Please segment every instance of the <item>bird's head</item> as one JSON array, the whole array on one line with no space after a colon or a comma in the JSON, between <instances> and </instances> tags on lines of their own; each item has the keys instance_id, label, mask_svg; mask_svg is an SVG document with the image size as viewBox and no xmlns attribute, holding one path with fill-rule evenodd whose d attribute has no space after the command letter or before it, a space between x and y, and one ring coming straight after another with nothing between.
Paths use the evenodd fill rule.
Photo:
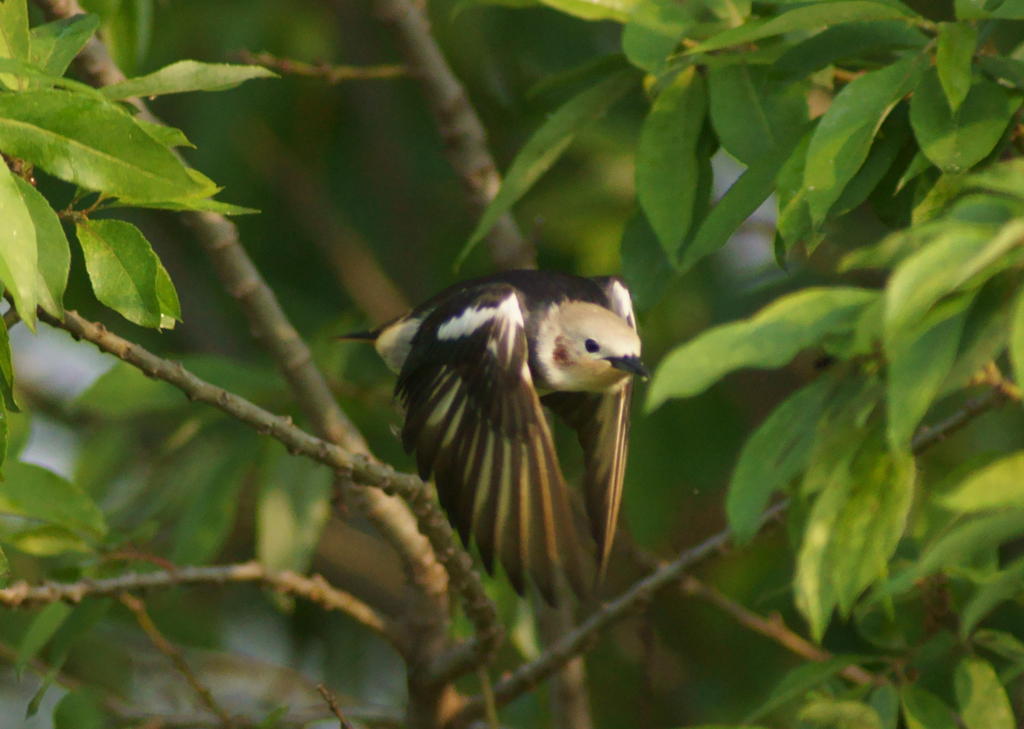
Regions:
<instances>
[{"instance_id":1,"label":"bird's head","mask_svg":"<svg viewBox=\"0 0 1024 729\"><path fill-rule=\"evenodd\" d=\"M649 374L640 359L641 344L637 333L625 320L609 309L587 302L569 301L553 307L538 334L538 357L544 367L549 386L556 390L602 392L617 385L626 377L636 374L646 378Z\"/></svg>"}]
</instances>

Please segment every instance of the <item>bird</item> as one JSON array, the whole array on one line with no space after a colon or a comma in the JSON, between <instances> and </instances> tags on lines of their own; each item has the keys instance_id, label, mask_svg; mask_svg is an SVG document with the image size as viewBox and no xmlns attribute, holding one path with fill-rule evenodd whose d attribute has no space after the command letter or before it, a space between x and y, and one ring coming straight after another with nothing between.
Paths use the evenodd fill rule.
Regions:
<instances>
[{"instance_id":1,"label":"bird","mask_svg":"<svg viewBox=\"0 0 1024 729\"><path fill-rule=\"evenodd\" d=\"M488 571L493 574L496 557L519 595L524 594L527 575L549 604L559 603L565 579L577 596L586 596L605 575L620 509L630 429L629 414L634 375L647 378L629 289L618 276L587 278L553 271L511 270L454 284L401 316L373 330L348 334L340 338L371 341L387 366L398 375L394 394L406 413L400 437L406 452L413 452L421 479L433 477L441 503L468 549L471 536ZM579 531L542 404L575 429L584 454L583 497L597 554Z\"/></svg>"}]
</instances>

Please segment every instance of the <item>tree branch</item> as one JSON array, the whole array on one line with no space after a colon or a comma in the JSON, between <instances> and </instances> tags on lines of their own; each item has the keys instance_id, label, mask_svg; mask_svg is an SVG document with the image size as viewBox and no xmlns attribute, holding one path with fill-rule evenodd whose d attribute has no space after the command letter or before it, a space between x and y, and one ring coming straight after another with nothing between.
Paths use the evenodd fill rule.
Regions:
<instances>
[{"instance_id":1,"label":"tree branch","mask_svg":"<svg viewBox=\"0 0 1024 729\"><path fill-rule=\"evenodd\" d=\"M392 79L408 76L410 71L404 66L399 64L385 64L368 66L338 65L323 63L311 63L275 56L267 52L252 52L244 50L237 54L241 62L264 66L285 75L303 76L317 79L332 85L344 82L353 81Z\"/></svg>"},{"instance_id":2,"label":"tree branch","mask_svg":"<svg viewBox=\"0 0 1024 729\"><path fill-rule=\"evenodd\" d=\"M475 637L455 650L456 659L470 654L474 660L481 660L495 650L503 636L494 605L489 599L466 551L455 546L457 538L448 522L434 503L431 489L415 475L402 473L361 453L352 453L337 445L316 437L297 427L289 417L276 415L241 397L200 379L178 363L158 357L144 348L109 331L103 325L85 319L72 310L66 310L64 321L59 321L41 311L40 316L47 324L67 330L74 337L91 342L101 350L131 364L150 376L165 381L183 391L190 399L212 405L253 428L282 442L291 453L313 459L339 472L351 475L358 482L404 498L417 516L419 525L452 578L452 584L462 598L465 610L477 633ZM466 671L467 662L438 657L439 667L451 670L453 665ZM439 673L436 666L430 673L436 677Z\"/></svg>"},{"instance_id":3,"label":"tree branch","mask_svg":"<svg viewBox=\"0 0 1024 729\"><path fill-rule=\"evenodd\" d=\"M583 652L604 628L643 608L659 590L676 583L689 567L724 548L731 538L731 531L727 529L683 552L673 561L658 569L635 583L618 597L606 603L576 627L546 649L540 657L519 667L494 686L494 700L499 705L503 705L535 686L579 653ZM484 710L484 701L474 696L451 721L451 726L460 727L481 716ZM761 522L771 520L785 509L784 504L778 504L766 510Z\"/></svg>"},{"instance_id":4,"label":"tree branch","mask_svg":"<svg viewBox=\"0 0 1024 729\"><path fill-rule=\"evenodd\" d=\"M427 101L443 140L445 153L450 164L462 180L475 214L479 216L496 195L501 185L501 178L489 149L484 128L462 85L453 72L430 31L430 24L423 6L413 0L377 0L376 7L381 18L393 25L409 67L422 82ZM534 247L521 233L512 216L507 213L499 218L487 237L491 257L498 268L536 268Z\"/></svg>"},{"instance_id":5,"label":"tree branch","mask_svg":"<svg viewBox=\"0 0 1024 729\"><path fill-rule=\"evenodd\" d=\"M795 654L812 661L823 662L834 658L831 653L817 646L791 630L777 613L767 618L756 613L728 597L713 587L690 575L686 575L681 586L684 593L702 598L721 609L743 626L772 640ZM862 685L875 685L885 682L881 678L857 665L850 665L841 670L840 674L852 682Z\"/></svg>"},{"instance_id":6,"label":"tree branch","mask_svg":"<svg viewBox=\"0 0 1024 729\"><path fill-rule=\"evenodd\" d=\"M200 584L221 584L239 582L258 582L279 592L303 598L320 606L325 610L342 612L388 641L401 653L404 649L405 640L393 620L377 611L353 595L331 585L321 576L306 577L290 571L274 571L255 561L219 566L186 566L151 572L132 572L110 578L81 580L69 583L48 582L34 586L22 581L0 590L0 605L13 608L63 602L76 604L88 597L116 595L137 590Z\"/></svg>"}]
</instances>

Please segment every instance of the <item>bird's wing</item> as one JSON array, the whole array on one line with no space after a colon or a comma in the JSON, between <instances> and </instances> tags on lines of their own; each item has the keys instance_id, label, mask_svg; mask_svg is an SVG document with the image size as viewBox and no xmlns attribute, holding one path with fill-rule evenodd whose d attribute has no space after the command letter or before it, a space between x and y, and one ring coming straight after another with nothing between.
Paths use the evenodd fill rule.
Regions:
<instances>
[{"instance_id":1,"label":"bird's wing","mask_svg":"<svg viewBox=\"0 0 1024 729\"><path fill-rule=\"evenodd\" d=\"M630 431L630 410L633 388L633 378L629 378L615 391L603 395L579 392L557 392L546 395L542 401L575 429L584 454L585 468L583 490L593 536L598 546L599 560L599 579L603 577L610 557L620 510ZM618 278L608 277L593 279L603 288L611 308L636 330L635 318L628 290Z\"/></svg>"},{"instance_id":2,"label":"bird's wing","mask_svg":"<svg viewBox=\"0 0 1024 729\"><path fill-rule=\"evenodd\" d=\"M496 555L516 589L522 593L527 573L549 602L555 602L562 573L579 594L586 594L591 586L552 440L530 373L524 320L516 290L506 284L491 284L455 294L440 304L420 325L395 390L407 410L402 436L405 449L415 451L421 477L433 475L443 505L467 544L471 533L489 571Z\"/></svg>"}]
</instances>

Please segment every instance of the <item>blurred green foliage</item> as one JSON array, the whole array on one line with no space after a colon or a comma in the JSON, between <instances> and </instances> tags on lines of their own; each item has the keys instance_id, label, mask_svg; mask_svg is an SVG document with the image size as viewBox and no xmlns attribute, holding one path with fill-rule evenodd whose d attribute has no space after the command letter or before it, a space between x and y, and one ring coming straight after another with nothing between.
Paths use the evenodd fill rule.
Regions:
<instances>
[{"instance_id":1,"label":"blurred green foliage","mask_svg":"<svg viewBox=\"0 0 1024 729\"><path fill-rule=\"evenodd\" d=\"M699 566L699 579L739 605L780 619L827 651L828 661L813 662L738 624L721 605L682 590L665 592L641 614L614 626L588 655L588 684L596 727L719 726L1009 729L1024 700L1022 419L1018 383L1024 371L1023 186L1019 117L1024 81L1024 7L1018 1L745 0L435 0L428 5L434 34L480 115L507 183L483 218L473 215L414 76L338 84L226 63L248 50L309 62L366 65L402 62L399 46L369 0L324 2L93 0L82 4L95 15L50 24L19 0L0 2L0 151L0 280L25 324L72 307L269 410L301 417L176 209L236 213L242 242L313 349L340 401L381 458L407 471L413 465L397 444L390 377L369 349L331 338L401 309L397 296L360 311L367 281L339 270L360 255L411 302L491 266L482 240L497 214L511 210L537 248L540 266L588 275L621 271L635 292L647 360L661 364L635 411L624 520L628 532L604 588L611 597L639 578L650 564L731 525L740 546ZM109 576L162 563L229 563L256 557L274 568L315 571L390 612L403 600L401 568L360 520L332 515L327 473L249 429L120 363L72 395L18 362L33 337L16 340L12 365L6 327L0 327L0 367L6 459L0 491L0 575L33 581ZM346 618L238 584L224 589L182 588L146 596L154 620L231 708L276 727L284 708L317 705L315 682L327 681L351 704L403 705L404 669L395 653ZM196 699L145 641L127 610L109 599L0 613L1 675L32 713L46 705L55 727L109 726L112 697L168 715ZM499 577L486 580L511 634L491 673L512 668L539 651L531 611ZM97 28L119 66L136 79L98 93L61 74ZM501 710L509 726L549 725L549 697L542 687ZM46 428L72 433L72 467L55 473ZM171 127L154 127L115 102L138 93ZM784 524L758 530L762 511L781 492L790 501ZM569 434L558 432L568 478L580 475ZM86 684L58 698L58 671ZM852 667L870 671L878 685L849 680ZM43 356L71 363L78 353L60 348ZM748 216L773 199L778 214Z\"/></svg>"}]
</instances>

